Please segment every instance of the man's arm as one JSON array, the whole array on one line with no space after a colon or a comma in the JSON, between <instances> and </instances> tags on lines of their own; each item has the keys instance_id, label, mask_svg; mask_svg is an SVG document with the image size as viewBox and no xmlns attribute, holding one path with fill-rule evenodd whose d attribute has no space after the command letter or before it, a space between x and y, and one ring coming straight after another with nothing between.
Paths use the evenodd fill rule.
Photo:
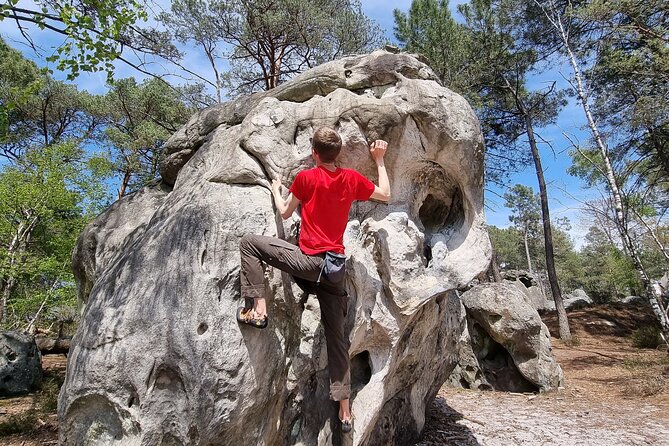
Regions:
<instances>
[{"instance_id":1,"label":"man's arm","mask_svg":"<svg viewBox=\"0 0 669 446\"><path fill-rule=\"evenodd\" d=\"M380 140L375 140L370 147L370 153L377 165L379 184L375 185L375 189L370 198L373 199L385 202L389 201L391 197L390 184L384 162L384 157L387 150L388 144L386 141Z\"/></svg>"},{"instance_id":2,"label":"man's arm","mask_svg":"<svg viewBox=\"0 0 669 446\"><path fill-rule=\"evenodd\" d=\"M281 194L281 189L282 185L279 179L274 179L272 182L272 193L274 200L274 202L281 215L284 220L289 218L293 213L297 207L301 202L291 193L287 199L284 199Z\"/></svg>"}]
</instances>

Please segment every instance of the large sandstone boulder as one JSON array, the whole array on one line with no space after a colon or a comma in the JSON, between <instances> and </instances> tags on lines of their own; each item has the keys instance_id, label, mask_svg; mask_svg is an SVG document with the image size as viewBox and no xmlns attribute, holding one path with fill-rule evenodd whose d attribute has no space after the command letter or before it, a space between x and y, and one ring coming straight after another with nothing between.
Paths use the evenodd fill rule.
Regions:
<instances>
[{"instance_id":1,"label":"large sandstone boulder","mask_svg":"<svg viewBox=\"0 0 669 446\"><path fill-rule=\"evenodd\" d=\"M527 297L515 284L502 282L479 285L463 293L461 297L470 318L468 326L471 333L476 333L473 344L483 371L493 371L487 377L494 388L505 390L527 391L555 389L563 384L563 374L551 351L550 333L541 320L537 311L529 302Z\"/></svg>"},{"instance_id":2,"label":"large sandstone boulder","mask_svg":"<svg viewBox=\"0 0 669 446\"><path fill-rule=\"evenodd\" d=\"M163 183L123 199L89 225L80 238L74 258L82 300L86 302L80 327L72 341L66 378L59 400L60 437L62 444L149 445L318 445L347 443L371 445L408 444L417 438L424 424L426 408L456 364L466 315L456 291L486 269L490 260L490 246L482 214L483 144L479 123L465 100L437 83L431 70L412 56L378 51L370 55L345 58L310 70L274 90L201 111L166 144L167 157L161 168ZM309 140L315 128L325 124L337 127L345 143L340 159L342 166L354 168L376 181L376 169L368 153L367 142L383 137L391 144L386 160L394 197L389 205L371 202L354 204L344 241L349 255L347 288L350 295L347 327L350 331L355 429L352 437L339 438L335 404L327 401L328 385L325 349L317 300L305 297L286 275L268 268L270 326L263 331L237 326L234 310L240 305L238 240L249 231L294 240L295 219L282 222L273 209L269 185L273 177L289 185L299 170L312 164Z\"/></svg>"}]
</instances>

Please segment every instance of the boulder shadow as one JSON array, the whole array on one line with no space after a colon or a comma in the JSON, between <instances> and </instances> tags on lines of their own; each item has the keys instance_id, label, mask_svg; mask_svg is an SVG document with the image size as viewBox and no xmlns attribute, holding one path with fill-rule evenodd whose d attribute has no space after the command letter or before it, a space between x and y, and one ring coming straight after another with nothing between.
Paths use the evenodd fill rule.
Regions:
<instances>
[{"instance_id":1,"label":"boulder shadow","mask_svg":"<svg viewBox=\"0 0 669 446\"><path fill-rule=\"evenodd\" d=\"M440 445L463 446L482 446L478 441L473 432L465 425L458 422L465 419L464 415L448 405L445 398L437 396L427 413L425 425L420 440L413 446L435 446Z\"/></svg>"}]
</instances>

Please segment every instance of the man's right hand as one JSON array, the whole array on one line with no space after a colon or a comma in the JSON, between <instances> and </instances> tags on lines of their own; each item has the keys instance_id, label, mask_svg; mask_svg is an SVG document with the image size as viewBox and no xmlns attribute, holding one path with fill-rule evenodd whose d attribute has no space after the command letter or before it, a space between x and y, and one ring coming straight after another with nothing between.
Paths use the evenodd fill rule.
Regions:
<instances>
[{"instance_id":1,"label":"man's right hand","mask_svg":"<svg viewBox=\"0 0 669 446\"><path fill-rule=\"evenodd\" d=\"M388 147L388 143L383 140L375 140L370 146L370 153L372 157L377 163L382 162Z\"/></svg>"}]
</instances>

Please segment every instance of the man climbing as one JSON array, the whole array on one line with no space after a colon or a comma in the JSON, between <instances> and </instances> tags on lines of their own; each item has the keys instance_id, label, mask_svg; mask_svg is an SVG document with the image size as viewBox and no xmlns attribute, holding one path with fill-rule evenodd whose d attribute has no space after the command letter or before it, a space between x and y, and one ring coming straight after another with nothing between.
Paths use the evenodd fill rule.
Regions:
<instances>
[{"instance_id":1,"label":"man climbing","mask_svg":"<svg viewBox=\"0 0 669 446\"><path fill-rule=\"evenodd\" d=\"M283 219L289 218L300 204L302 221L299 239L299 247L278 238L255 235L246 235L240 240L241 263L241 291L244 298L253 300L253 307L238 309L237 318L238 322L258 328L266 328L268 321L262 262L282 270L300 279L315 283L315 288L321 311L321 318L325 333L330 383L330 399L340 402L339 417L343 433L352 430L352 417L349 405L350 383L349 341L343 330L347 311L348 297L344 287L343 236L352 202L374 199L386 202L390 199L390 185L384 162L387 145L386 141L376 140L370 147L370 153L377 166L379 182L378 186L354 170L337 167L335 162L342 145L341 138L333 128L321 127L315 131L312 140L312 156L317 167L299 172L291 186L288 198L284 199L281 192L281 182L275 179L271 185L274 202Z\"/></svg>"}]
</instances>

